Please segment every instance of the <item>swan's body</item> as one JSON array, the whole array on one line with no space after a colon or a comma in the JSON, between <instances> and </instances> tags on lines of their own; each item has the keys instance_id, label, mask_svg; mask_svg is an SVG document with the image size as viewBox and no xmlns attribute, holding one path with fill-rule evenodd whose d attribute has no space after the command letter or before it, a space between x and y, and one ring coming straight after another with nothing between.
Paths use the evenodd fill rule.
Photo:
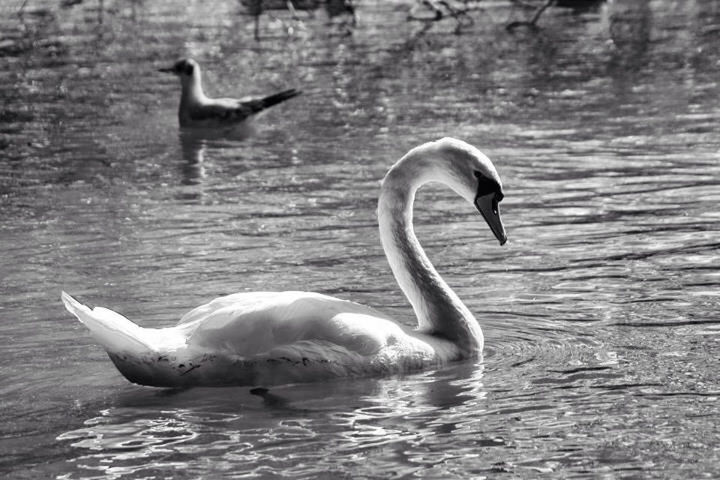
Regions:
<instances>
[{"instance_id":1,"label":"swan's body","mask_svg":"<svg viewBox=\"0 0 720 480\"><path fill-rule=\"evenodd\" d=\"M102 308L90 310L64 293L63 299L67 308L81 320L104 347L119 370L132 382L151 386L240 385L267 385L320 380L336 377L375 375L418 369L437 362L442 358L452 359L459 358L459 349L449 342L404 328L378 312L358 304L323 295L304 292L250 292L221 297L188 313L175 327L156 329L143 329L116 313Z\"/></svg>"},{"instance_id":2,"label":"swan's body","mask_svg":"<svg viewBox=\"0 0 720 480\"><path fill-rule=\"evenodd\" d=\"M253 120L267 108L299 95L300 91L293 89L282 91L268 96L256 98L249 97L241 99L227 98L210 98L203 92L200 65L192 59L181 59L169 68L160 69L161 72L171 73L179 77L182 89L178 115L180 127L211 132L231 132L237 135L248 136L254 133Z\"/></svg>"},{"instance_id":3,"label":"swan's body","mask_svg":"<svg viewBox=\"0 0 720 480\"><path fill-rule=\"evenodd\" d=\"M474 147L454 139L444 139L414 148L389 171L383 183L378 210L381 239L395 277L412 305L420 326L415 330L400 325L376 310L351 302L315 293L299 292L262 292L240 293L218 298L186 314L175 327L153 329L140 327L113 311L99 307L91 310L63 292L62 298L66 308L88 327L95 338L106 350L117 367L129 380L143 385L172 386L266 385L320 380L338 377L385 374L415 370L478 355L483 351L483 336L479 325L467 308L436 272L417 241L412 228L412 206L416 190L424 183L435 180L445 183L478 207L501 244L505 242L505 233L497 211L497 203L503 196L499 178L491 162Z\"/></svg>"}]
</instances>

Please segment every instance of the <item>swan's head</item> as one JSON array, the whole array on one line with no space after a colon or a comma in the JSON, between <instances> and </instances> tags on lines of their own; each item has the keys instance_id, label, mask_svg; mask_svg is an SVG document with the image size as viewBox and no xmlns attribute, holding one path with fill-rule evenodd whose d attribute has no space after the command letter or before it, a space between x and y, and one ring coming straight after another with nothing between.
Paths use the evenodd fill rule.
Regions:
<instances>
[{"instance_id":1,"label":"swan's head","mask_svg":"<svg viewBox=\"0 0 720 480\"><path fill-rule=\"evenodd\" d=\"M175 62L171 67L158 69L161 72L174 74L179 77L180 80L183 87L199 82L200 78L200 66L196 61L190 58L184 58Z\"/></svg>"},{"instance_id":2,"label":"swan's head","mask_svg":"<svg viewBox=\"0 0 720 480\"><path fill-rule=\"evenodd\" d=\"M447 185L477 208L502 246L508 239L500 217L498 204L502 201L504 195L501 180L492 162L478 149L463 141L448 137L436 141L427 143L412 150L391 169L391 173L395 170L408 180L419 185L426 182L437 181Z\"/></svg>"}]
</instances>

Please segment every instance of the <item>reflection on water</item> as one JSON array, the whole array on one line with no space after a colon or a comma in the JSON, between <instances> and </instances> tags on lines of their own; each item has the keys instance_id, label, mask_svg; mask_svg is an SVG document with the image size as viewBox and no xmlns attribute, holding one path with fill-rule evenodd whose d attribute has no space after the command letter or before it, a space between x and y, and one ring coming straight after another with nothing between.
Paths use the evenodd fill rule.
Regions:
<instances>
[{"instance_id":1,"label":"reflection on water","mask_svg":"<svg viewBox=\"0 0 720 480\"><path fill-rule=\"evenodd\" d=\"M182 183L185 185L195 185L200 184L207 175L204 163L206 151L208 147L208 141L203 138L197 138L182 132L179 137L182 153L183 162L182 171Z\"/></svg>"},{"instance_id":2,"label":"reflection on water","mask_svg":"<svg viewBox=\"0 0 720 480\"><path fill-rule=\"evenodd\" d=\"M371 474L376 467L388 468L393 460L379 460L369 466L363 457L370 452L397 451L401 448L418 447L426 451L423 455L411 454L402 470L405 474L429 467L442 474L437 465L440 460L464 457L467 452L446 453L444 444L450 435L470 431L469 420L487 409L486 393L482 386L482 365L467 364L442 371L413 376L410 382L399 379L368 380L333 382L327 385L304 385L278 388L275 397L283 400L282 405L261 404L244 389L197 389L185 392L144 394L124 397L117 407L101 411L99 416L85 421L83 427L63 434L58 439L72 443L81 456L73 461L82 462L84 467L115 478L131 473L147 475L158 469L202 473L210 463L217 466L219 471L230 471L237 475L275 471L270 466L282 465L287 474L307 475L320 471L341 472L353 467L358 474ZM500 445L500 439L485 438L481 435L476 444ZM258 420L265 410L273 420ZM322 452L320 466L316 458L318 451Z\"/></svg>"},{"instance_id":3,"label":"reflection on water","mask_svg":"<svg viewBox=\"0 0 720 480\"><path fill-rule=\"evenodd\" d=\"M617 68L623 68L633 70L640 70L647 60L646 55L650 42L650 37L652 25L652 13L649 0L631 1L613 1L608 8L608 31L615 50Z\"/></svg>"},{"instance_id":4,"label":"reflection on water","mask_svg":"<svg viewBox=\"0 0 720 480\"><path fill-rule=\"evenodd\" d=\"M1 72L0 191L1 378L0 470L5 476L35 478L193 478L204 477L399 478L718 477L718 323L719 139L717 134L720 9L710 0L686 2L613 0L582 9L553 8L543 14L540 29L505 32L502 20L518 14L501 1L473 13L474 25L456 36L453 22L434 22L429 28L405 21L408 5L401 2L362 2L353 36L341 37L324 30L324 19L303 18L304 28L289 33L279 22L263 21L260 43L238 1L218 3L214 9L171 2L78 2L65 8L29 1L19 16L15 6L4 6L0 54L9 66ZM431 186L419 192L415 222L418 236L442 274L482 322L487 342L484 360L403 377L285 386L254 394L246 389L152 390L127 384L79 324L64 312L58 298L62 288L95 305L106 305L147 326L169 325L194 306L234 291L301 289L323 292L378 307L408 324L415 322L390 273L378 240L375 211L379 182L388 166L414 145L450 134L475 143L495 161L507 191L503 211L510 243L499 248L475 212L448 191ZM208 86L235 96L260 94L291 83L306 92L291 105L268 113L258 123L258 134L249 140L197 137L177 130L177 82L157 75L157 66L189 54L207 65Z\"/></svg>"}]
</instances>

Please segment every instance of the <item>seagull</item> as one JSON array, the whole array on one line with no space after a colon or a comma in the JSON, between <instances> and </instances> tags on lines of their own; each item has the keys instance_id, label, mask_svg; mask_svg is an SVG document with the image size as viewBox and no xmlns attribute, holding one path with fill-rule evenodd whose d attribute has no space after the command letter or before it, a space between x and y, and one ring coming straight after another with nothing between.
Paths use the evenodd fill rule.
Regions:
<instances>
[{"instance_id":1,"label":"seagull","mask_svg":"<svg viewBox=\"0 0 720 480\"><path fill-rule=\"evenodd\" d=\"M182 89L178 115L179 123L182 128L203 129L210 131L223 132L231 131L245 137L255 132L252 123L259 113L272 106L299 95L301 91L294 89L289 89L268 96L257 98L248 97L240 99L228 98L209 98L204 92L202 86L200 65L195 60L188 58L177 60L172 67L159 69L160 72L170 73L179 77Z\"/></svg>"}]
</instances>

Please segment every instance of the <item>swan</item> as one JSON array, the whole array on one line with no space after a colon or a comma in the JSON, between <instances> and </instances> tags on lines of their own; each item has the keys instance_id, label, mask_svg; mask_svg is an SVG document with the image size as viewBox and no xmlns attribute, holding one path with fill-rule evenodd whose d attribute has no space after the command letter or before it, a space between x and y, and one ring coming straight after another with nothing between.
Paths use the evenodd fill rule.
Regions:
<instances>
[{"instance_id":1,"label":"swan","mask_svg":"<svg viewBox=\"0 0 720 480\"><path fill-rule=\"evenodd\" d=\"M170 73L179 77L182 89L178 115L180 127L187 128L221 132L230 130L239 135L248 136L254 133L253 121L259 113L272 106L301 94L297 89L288 89L265 97L236 99L232 98L209 98L203 91L200 64L191 58L177 60L171 67L158 69L161 72Z\"/></svg>"},{"instance_id":2,"label":"swan","mask_svg":"<svg viewBox=\"0 0 720 480\"><path fill-rule=\"evenodd\" d=\"M480 355L483 348L483 331L473 315L435 270L415 236L412 223L414 198L419 186L432 181L444 183L477 208L502 246L507 239L497 206L504 196L500 178L492 162L475 147L454 138L444 138L414 148L392 166L382 182L378 207L380 238L391 269L400 287L411 304L418 321L418 327L414 329L400 324L373 308L322 294L296 291L236 293L218 298L187 313L176 326L164 328L142 328L114 311L100 307L90 309L62 291L64 306L87 327L96 341L102 345L117 368L131 382L147 386L172 387L239 385L260 386L324 380L339 377L380 375L417 370Z\"/></svg>"}]
</instances>

